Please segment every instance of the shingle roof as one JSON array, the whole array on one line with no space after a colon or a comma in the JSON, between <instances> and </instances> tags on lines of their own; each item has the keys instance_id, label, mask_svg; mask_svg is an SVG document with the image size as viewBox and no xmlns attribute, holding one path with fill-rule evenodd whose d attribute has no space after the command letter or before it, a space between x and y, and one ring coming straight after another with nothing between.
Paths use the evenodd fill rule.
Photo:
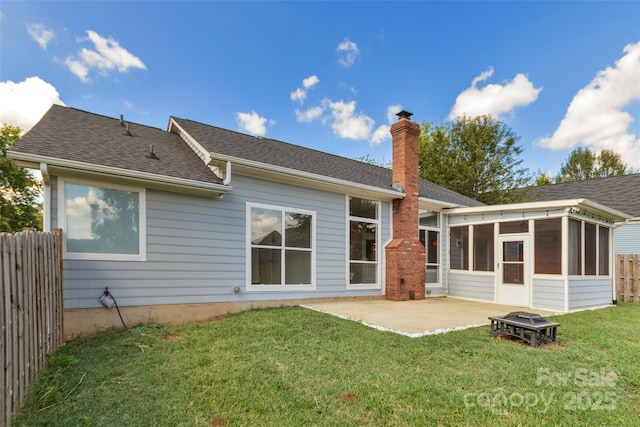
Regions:
<instances>
[{"instance_id":1,"label":"shingle roof","mask_svg":"<svg viewBox=\"0 0 640 427\"><path fill-rule=\"evenodd\" d=\"M320 175L388 190L392 190L392 170L347 158L267 138L256 137L184 119L172 117L172 119L209 152L282 167L301 172ZM425 180L420 180L420 196L432 199L465 206L480 206L482 203Z\"/></svg>"},{"instance_id":2,"label":"shingle roof","mask_svg":"<svg viewBox=\"0 0 640 427\"><path fill-rule=\"evenodd\" d=\"M636 217L640 217L640 173L564 183L554 184L528 188L533 200L540 201L585 198Z\"/></svg>"},{"instance_id":3,"label":"shingle roof","mask_svg":"<svg viewBox=\"0 0 640 427\"><path fill-rule=\"evenodd\" d=\"M156 128L129 122L129 130L133 136L126 135L126 130L117 119L54 104L38 123L9 151L142 172L217 184L222 183L183 140L179 135ZM392 171L386 168L267 138L260 138L184 119L172 118L192 137L207 150L211 152L286 168L297 171L388 190L392 189ZM462 206L481 206L482 203L425 180L420 180L420 196ZM151 144L159 160L146 158Z\"/></svg>"},{"instance_id":4,"label":"shingle roof","mask_svg":"<svg viewBox=\"0 0 640 427\"><path fill-rule=\"evenodd\" d=\"M117 168L216 184L222 183L179 136L160 129L129 122L129 130L133 136L126 135L126 129L120 125L120 120L54 104L43 117L10 151ZM158 160L147 158L151 143Z\"/></svg>"}]
</instances>

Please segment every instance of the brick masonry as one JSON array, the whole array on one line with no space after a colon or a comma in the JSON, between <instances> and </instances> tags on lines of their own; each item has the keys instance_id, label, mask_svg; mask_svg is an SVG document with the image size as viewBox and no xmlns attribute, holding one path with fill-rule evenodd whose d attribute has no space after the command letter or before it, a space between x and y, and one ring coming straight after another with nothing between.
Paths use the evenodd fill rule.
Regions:
<instances>
[{"instance_id":1,"label":"brick masonry","mask_svg":"<svg viewBox=\"0 0 640 427\"><path fill-rule=\"evenodd\" d=\"M402 117L391 128L393 143L393 183L403 188L406 195L404 199L393 200L393 240L385 247L386 261L386 299L401 301L412 299L424 299L425 293L425 249L419 239L418 219L419 207L419 183L418 168L419 162L418 151L420 126L406 117Z\"/></svg>"}]
</instances>

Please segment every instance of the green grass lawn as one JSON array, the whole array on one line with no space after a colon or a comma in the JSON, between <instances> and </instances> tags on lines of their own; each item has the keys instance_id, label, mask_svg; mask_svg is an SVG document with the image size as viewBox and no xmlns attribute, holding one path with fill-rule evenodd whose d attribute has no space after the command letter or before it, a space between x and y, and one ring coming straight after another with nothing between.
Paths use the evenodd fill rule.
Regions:
<instances>
[{"instance_id":1,"label":"green grass lawn","mask_svg":"<svg viewBox=\"0 0 640 427\"><path fill-rule=\"evenodd\" d=\"M336 426L459 425L473 426L520 425L612 426L637 425L640 406L640 304L622 304L617 307L552 317L562 325L558 328L560 344L534 348L512 341L489 338L489 326L413 339L369 328L360 324L298 307L258 310L231 315L220 321L171 327L139 327L132 331L112 332L90 340L68 343L50 358L48 366L34 386L22 411L15 419L15 425L103 426L244 425L287 426L318 425Z\"/></svg>"}]
</instances>

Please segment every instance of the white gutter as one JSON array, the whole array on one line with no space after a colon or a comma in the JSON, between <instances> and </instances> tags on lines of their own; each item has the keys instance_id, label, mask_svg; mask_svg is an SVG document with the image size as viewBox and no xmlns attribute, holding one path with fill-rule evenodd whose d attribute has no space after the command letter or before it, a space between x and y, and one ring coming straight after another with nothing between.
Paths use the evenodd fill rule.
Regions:
<instances>
[{"instance_id":1,"label":"white gutter","mask_svg":"<svg viewBox=\"0 0 640 427\"><path fill-rule=\"evenodd\" d=\"M572 199L536 202L530 202L513 204L491 205L472 207L455 208L448 211L449 214L456 215L480 213L509 212L523 210L528 210L563 209L573 207L581 207L590 208L597 211L601 214L607 215L611 217L617 217L623 220L627 218L631 218L631 216L615 209L603 205L584 198L579 199Z\"/></svg>"},{"instance_id":2,"label":"white gutter","mask_svg":"<svg viewBox=\"0 0 640 427\"><path fill-rule=\"evenodd\" d=\"M44 185L43 204L43 231L47 232L51 231L51 193L50 178L47 163L41 161L40 166L40 170L42 177Z\"/></svg>"},{"instance_id":3,"label":"white gutter","mask_svg":"<svg viewBox=\"0 0 640 427\"><path fill-rule=\"evenodd\" d=\"M183 178L166 176L152 173L113 167L82 162L37 155L33 155L8 151L8 157L25 163L33 168L38 168L42 162L48 164L47 171L53 168L70 171L79 174L85 173L111 176L115 178L124 178L137 181L148 184L155 184L159 186L164 186L178 190L205 193L223 194L231 190L231 187L220 184L191 180Z\"/></svg>"},{"instance_id":4,"label":"white gutter","mask_svg":"<svg viewBox=\"0 0 640 427\"><path fill-rule=\"evenodd\" d=\"M300 182L304 181L310 184L324 183L333 186L357 190L369 193L373 193L385 196L390 199L397 199L406 197L406 193L390 189L384 189L368 185L355 183L351 181L344 180L307 172L303 172L288 168L235 157L216 153L211 153L212 157L223 161L232 162L234 166L240 169L245 168L250 168L253 170L259 170L271 174L283 177L291 177L295 178Z\"/></svg>"}]
</instances>

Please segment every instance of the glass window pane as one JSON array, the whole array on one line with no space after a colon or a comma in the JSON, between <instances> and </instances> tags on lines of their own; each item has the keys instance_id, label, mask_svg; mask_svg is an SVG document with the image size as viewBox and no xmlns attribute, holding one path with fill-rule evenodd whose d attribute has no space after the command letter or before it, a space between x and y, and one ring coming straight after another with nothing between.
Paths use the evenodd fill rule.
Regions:
<instances>
[{"instance_id":1,"label":"glass window pane","mask_svg":"<svg viewBox=\"0 0 640 427\"><path fill-rule=\"evenodd\" d=\"M311 284L311 251L289 250L285 250L285 284L290 285L306 285Z\"/></svg>"},{"instance_id":2,"label":"glass window pane","mask_svg":"<svg viewBox=\"0 0 640 427\"><path fill-rule=\"evenodd\" d=\"M251 208L251 242L256 245L275 246L282 246L282 215L281 211L259 208Z\"/></svg>"},{"instance_id":3,"label":"glass window pane","mask_svg":"<svg viewBox=\"0 0 640 427\"><path fill-rule=\"evenodd\" d=\"M609 228L599 226L599 275L609 275Z\"/></svg>"},{"instance_id":4,"label":"glass window pane","mask_svg":"<svg viewBox=\"0 0 640 427\"><path fill-rule=\"evenodd\" d=\"M439 220L438 222L439 214L436 212L427 212L425 213L421 213L419 216L419 225L423 226L438 227Z\"/></svg>"},{"instance_id":5,"label":"glass window pane","mask_svg":"<svg viewBox=\"0 0 640 427\"><path fill-rule=\"evenodd\" d=\"M585 234L584 238L585 242L585 275L597 275L597 249L596 230L597 226L594 224L585 222Z\"/></svg>"},{"instance_id":6,"label":"glass window pane","mask_svg":"<svg viewBox=\"0 0 640 427\"><path fill-rule=\"evenodd\" d=\"M285 246L288 247L307 248L311 248L311 228L312 216L310 215L287 212L285 216Z\"/></svg>"},{"instance_id":7,"label":"glass window pane","mask_svg":"<svg viewBox=\"0 0 640 427\"><path fill-rule=\"evenodd\" d=\"M524 233L528 232L528 220L523 220L521 221L517 221L505 222L499 223L499 234L505 234Z\"/></svg>"},{"instance_id":8,"label":"glass window pane","mask_svg":"<svg viewBox=\"0 0 640 427\"><path fill-rule=\"evenodd\" d=\"M451 227L450 232L450 269L468 270L469 266L468 259L468 244L469 246L468 237L469 232L468 230L468 226L464 226L460 227Z\"/></svg>"},{"instance_id":9,"label":"glass window pane","mask_svg":"<svg viewBox=\"0 0 640 427\"><path fill-rule=\"evenodd\" d=\"M377 283L377 263L354 263L350 263L350 284L373 284Z\"/></svg>"},{"instance_id":10,"label":"glass window pane","mask_svg":"<svg viewBox=\"0 0 640 427\"><path fill-rule=\"evenodd\" d=\"M377 219L377 210L378 202L371 200L352 197L350 199L350 216L354 216L364 218Z\"/></svg>"},{"instance_id":11,"label":"glass window pane","mask_svg":"<svg viewBox=\"0 0 640 427\"><path fill-rule=\"evenodd\" d=\"M435 264L439 263L439 251L438 240L439 232L430 230L428 233L428 240L425 246L426 247L427 261L429 263L435 263Z\"/></svg>"},{"instance_id":12,"label":"glass window pane","mask_svg":"<svg viewBox=\"0 0 640 427\"><path fill-rule=\"evenodd\" d=\"M259 248L254 247L252 250L252 284L256 285L263 284L281 284L281 249Z\"/></svg>"},{"instance_id":13,"label":"glass window pane","mask_svg":"<svg viewBox=\"0 0 640 427\"><path fill-rule=\"evenodd\" d=\"M535 220L535 274L562 274L561 256L562 250L562 235L561 231L562 225L561 218Z\"/></svg>"},{"instance_id":14,"label":"glass window pane","mask_svg":"<svg viewBox=\"0 0 640 427\"><path fill-rule=\"evenodd\" d=\"M473 239L474 263L474 271L494 271L494 228L493 224L475 225L474 228Z\"/></svg>"},{"instance_id":15,"label":"glass window pane","mask_svg":"<svg viewBox=\"0 0 640 427\"><path fill-rule=\"evenodd\" d=\"M439 267L437 266L427 265L426 267L425 276L426 280L425 280L427 284L435 284L439 283Z\"/></svg>"},{"instance_id":16,"label":"glass window pane","mask_svg":"<svg viewBox=\"0 0 640 427\"><path fill-rule=\"evenodd\" d=\"M514 284L524 284L524 265L519 263L515 264L506 264L505 262L503 272L503 283Z\"/></svg>"},{"instance_id":17,"label":"glass window pane","mask_svg":"<svg viewBox=\"0 0 640 427\"><path fill-rule=\"evenodd\" d=\"M569 270L568 274L573 275L582 275L582 222L571 219L569 221L569 251L568 256Z\"/></svg>"},{"instance_id":18,"label":"glass window pane","mask_svg":"<svg viewBox=\"0 0 640 427\"><path fill-rule=\"evenodd\" d=\"M67 228L66 233L67 251L83 253L139 254L140 222L139 200L140 194L136 192L67 183L65 187L65 209Z\"/></svg>"},{"instance_id":19,"label":"glass window pane","mask_svg":"<svg viewBox=\"0 0 640 427\"><path fill-rule=\"evenodd\" d=\"M377 224L355 221L350 221L350 260L369 261L377 261L377 246L376 242L377 234Z\"/></svg>"}]
</instances>

